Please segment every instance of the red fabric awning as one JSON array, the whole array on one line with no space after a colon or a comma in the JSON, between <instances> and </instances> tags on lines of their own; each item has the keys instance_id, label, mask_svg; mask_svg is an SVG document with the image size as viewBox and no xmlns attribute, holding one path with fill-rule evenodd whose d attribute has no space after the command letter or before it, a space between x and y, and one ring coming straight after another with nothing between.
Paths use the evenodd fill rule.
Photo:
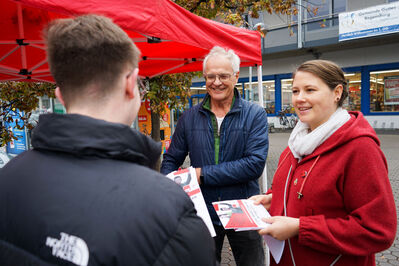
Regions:
<instances>
[{"instance_id":1,"label":"red fabric awning","mask_svg":"<svg viewBox=\"0 0 399 266\"><path fill-rule=\"evenodd\" d=\"M56 0L0 0L0 81L16 80L25 81L53 81L46 60L43 41L41 37L43 27L50 21L56 18L73 16L91 13L101 14L110 17L128 33L142 52L142 60L139 66L141 76L151 77L164 74L202 70L202 60L212 47L216 45L232 49L238 54L242 61L241 66L262 65L261 46L261 39L258 32L240 28L220 23L197 16L168 0L94 0L78 1Z\"/></svg>"}]
</instances>

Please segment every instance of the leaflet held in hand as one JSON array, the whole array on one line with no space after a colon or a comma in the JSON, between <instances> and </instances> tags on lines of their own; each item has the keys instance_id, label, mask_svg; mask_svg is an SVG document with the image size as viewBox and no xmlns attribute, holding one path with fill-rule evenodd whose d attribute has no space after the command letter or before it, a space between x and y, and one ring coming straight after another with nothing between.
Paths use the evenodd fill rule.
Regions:
<instances>
[{"instance_id":1,"label":"leaflet held in hand","mask_svg":"<svg viewBox=\"0 0 399 266\"><path fill-rule=\"evenodd\" d=\"M261 205L255 205L253 200L241 199L243 200L232 200L213 202L213 205L220 220L225 229L233 229L237 231L259 230L267 227L271 225L262 220L262 218L267 218L271 217L267 210ZM284 242L276 239L266 234L264 237L266 243L270 250L273 257L277 263L279 263L284 247Z\"/></svg>"},{"instance_id":2,"label":"leaflet held in hand","mask_svg":"<svg viewBox=\"0 0 399 266\"><path fill-rule=\"evenodd\" d=\"M197 212L197 215L202 218L208 229L212 237L217 236L211 220L207 207L197 180L195 169L192 167L191 167L177 171L172 172L167 175L168 178L179 184L191 199Z\"/></svg>"}]
</instances>

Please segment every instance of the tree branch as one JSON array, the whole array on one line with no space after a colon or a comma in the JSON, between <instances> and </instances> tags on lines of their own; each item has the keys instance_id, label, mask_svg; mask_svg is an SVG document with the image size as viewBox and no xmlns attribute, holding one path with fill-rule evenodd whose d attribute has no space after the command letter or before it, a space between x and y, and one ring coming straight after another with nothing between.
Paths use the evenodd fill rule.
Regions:
<instances>
[{"instance_id":1,"label":"tree branch","mask_svg":"<svg viewBox=\"0 0 399 266\"><path fill-rule=\"evenodd\" d=\"M208 1L204 0L200 0L194 5L196 6L194 6L189 10L191 13L195 13L196 9L199 8L200 4L204 2L206 3Z\"/></svg>"}]
</instances>

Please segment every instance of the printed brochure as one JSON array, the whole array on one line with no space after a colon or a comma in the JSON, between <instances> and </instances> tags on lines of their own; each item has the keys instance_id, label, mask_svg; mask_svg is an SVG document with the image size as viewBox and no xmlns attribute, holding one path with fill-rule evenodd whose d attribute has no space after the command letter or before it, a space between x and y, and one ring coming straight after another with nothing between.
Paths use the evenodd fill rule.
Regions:
<instances>
[{"instance_id":1,"label":"printed brochure","mask_svg":"<svg viewBox=\"0 0 399 266\"><path fill-rule=\"evenodd\" d=\"M261 205L254 205L253 200L229 200L225 201L213 202L213 205L218 215L221 222L225 229L233 229L237 231L252 230L258 230L267 227L269 224L263 221L262 218L267 218L271 216L266 209Z\"/></svg>"},{"instance_id":2,"label":"printed brochure","mask_svg":"<svg viewBox=\"0 0 399 266\"><path fill-rule=\"evenodd\" d=\"M213 205L221 222L225 229L231 229L238 231L259 230L267 227L271 225L261 219L271 217L267 210L261 205L255 205L253 200L243 199L241 200L232 200L213 202ZM284 247L284 242L276 239L268 235L263 235L264 239L276 263L279 263Z\"/></svg>"},{"instance_id":3,"label":"printed brochure","mask_svg":"<svg viewBox=\"0 0 399 266\"><path fill-rule=\"evenodd\" d=\"M191 199L193 202L198 216L202 218L208 229L212 237L217 236L213 226L207 207L197 180L195 169L192 167L191 167L177 171L172 172L167 175L168 178L179 184Z\"/></svg>"}]
</instances>

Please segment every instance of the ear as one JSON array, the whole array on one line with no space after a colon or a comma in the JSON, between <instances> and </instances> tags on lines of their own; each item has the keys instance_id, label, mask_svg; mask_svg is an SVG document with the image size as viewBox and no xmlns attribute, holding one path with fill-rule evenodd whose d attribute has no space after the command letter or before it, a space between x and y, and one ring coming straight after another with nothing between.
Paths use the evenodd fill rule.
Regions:
<instances>
[{"instance_id":1,"label":"ear","mask_svg":"<svg viewBox=\"0 0 399 266\"><path fill-rule=\"evenodd\" d=\"M237 84L239 78L239 74L240 72L239 71L235 73L235 77L236 79L235 83Z\"/></svg>"},{"instance_id":2,"label":"ear","mask_svg":"<svg viewBox=\"0 0 399 266\"><path fill-rule=\"evenodd\" d=\"M139 95L138 88L137 90L135 89L138 85L137 86L137 81L139 69L137 68L135 68L132 73L132 74L127 77L127 79L125 87L125 93L128 98L132 99L135 97L140 97Z\"/></svg>"},{"instance_id":3,"label":"ear","mask_svg":"<svg viewBox=\"0 0 399 266\"><path fill-rule=\"evenodd\" d=\"M339 98L339 100L342 96L343 90L343 86L340 84L336 86L334 90L334 96L335 98Z\"/></svg>"},{"instance_id":4,"label":"ear","mask_svg":"<svg viewBox=\"0 0 399 266\"><path fill-rule=\"evenodd\" d=\"M65 105L61 91L59 87L56 87L55 91L55 95L56 97L65 108Z\"/></svg>"}]
</instances>

